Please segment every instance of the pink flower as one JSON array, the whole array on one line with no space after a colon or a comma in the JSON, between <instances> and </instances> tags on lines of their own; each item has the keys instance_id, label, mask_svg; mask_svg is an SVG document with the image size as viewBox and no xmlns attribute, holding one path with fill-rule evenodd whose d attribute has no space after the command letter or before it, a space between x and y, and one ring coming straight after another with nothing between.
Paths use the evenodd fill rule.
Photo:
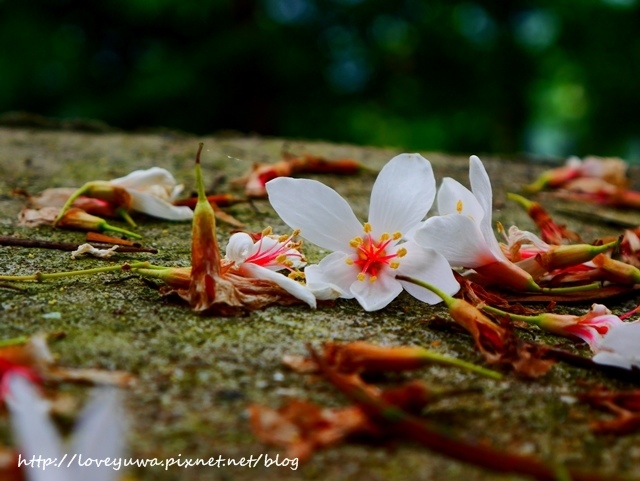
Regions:
<instances>
[{"instance_id":1,"label":"pink flower","mask_svg":"<svg viewBox=\"0 0 640 481\"><path fill-rule=\"evenodd\" d=\"M593 352L598 352L604 337L608 334L610 330L625 323L617 316L612 314L610 310L605 306L600 304L593 304L590 311L581 316L546 313L536 316L537 321L532 321L542 328L550 332L564 336L572 336L580 338L587 343Z\"/></svg>"}]
</instances>

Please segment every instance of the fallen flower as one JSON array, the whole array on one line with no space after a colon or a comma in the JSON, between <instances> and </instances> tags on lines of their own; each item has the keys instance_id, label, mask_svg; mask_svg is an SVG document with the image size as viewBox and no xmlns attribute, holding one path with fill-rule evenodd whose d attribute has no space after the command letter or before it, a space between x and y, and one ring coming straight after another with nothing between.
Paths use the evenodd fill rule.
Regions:
<instances>
[{"instance_id":1,"label":"fallen flower","mask_svg":"<svg viewBox=\"0 0 640 481\"><path fill-rule=\"evenodd\" d=\"M369 439L373 438L382 439L386 433L373 423L359 406L349 406L341 408L322 407L309 402L294 399L284 406L277 410L256 404L249 406L248 410L252 429L255 435L265 443L285 447L287 451L287 456L305 461L316 451L335 445L355 436L364 435ZM421 381L411 381L399 387L381 391L373 386L363 383L359 377L343 375L348 383L359 386L373 396L406 411L417 413L429 403L446 396L448 392L431 388Z\"/></svg>"},{"instance_id":2,"label":"fallen flower","mask_svg":"<svg viewBox=\"0 0 640 481\"><path fill-rule=\"evenodd\" d=\"M508 193L507 198L516 202L524 208L535 223L540 231L541 235L543 241L555 245L560 245L565 241L576 242L580 242L580 236L575 232L568 229L563 225L558 225L540 203L531 201L519 195L512 193Z\"/></svg>"},{"instance_id":3,"label":"fallen flower","mask_svg":"<svg viewBox=\"0 0 640 481\"><path fill-rule=\"evenodd\" d=\"M82 230L87 231L105 231L118 232L137 239L141 239L141 235L109 224L102 218L89 214L78 208L72 207L61 213L56 219L55 226L65 228Z\"/></svg>"},{"instance_id":4,"label":"fallen flower","mask_svg":"<svg viewBox=\"0 0 640 481\"><path fill-rule=\"evenodd\" d=\"M490 282L519 291L536 291L540 289L531 275L510 261L502 251L493 231L492 222L492 191L489 177L480 159L476 156L471 156L469 174L471 191L452 178L445 178L438 192L438 215L425 220L412 237L418 244L432 248L442 254L453 267L472 268Z\"/></svg>"},{"instance_id":5,"label":"fallen flower","mask_svg":"<svg viewBox=\"0 0 640 481\"><path fill-rule=\"evenodd\" d=\"M558 479L558 469L546 465L541 461L530 456L505 452L480 443L475 443L456 439L445 433L443 429L389 402L380 396L376 396L359 384L351 382L351 377L340 373L327 364L325 360L312 350L311 352L326 379L357 405L367 416L369 420L385 432L404 440L410 439L438 453L497 472L522 474L543 481L554 481ZM562 469L572 481L613 481L612 477L605 478L594 473L588 473L576 470Z\"/></svg>"},{"instance_id":6,"label":"fallen flower","mask_svg":"<svg viewBox=\"0 0 640 481\"><path fill-rule=\"evenodd\" d=\"M598 388L594 390L586 393L578 395L580 400L588 403L594 407L608 411L617 416L613 419L607 420L595 420L590 423L592 429L599 434L607 434L624 435L636 432L640 429L640 391L639 389L616 392Z\"/></svg>"},{"instance_id":7,"label":"fallen flower","mask_svg":"<svg viewBox=\"0 0 640 481\"><path fill-rule=\"evenodd\" d=\"M196 176L198 191L198 202L195 208L192 227L192 235L191 268L189 274L189 283L187 288L175 287L174 291L189 303L196 312L232 315L247 309L257 309L273 304L289 304L302 301L315 308L315 298L306 288L285 276L249 262L239 262L244 255L239 245L247 246L246 241L239 240L232 245L232 255L236 260L222 261L217 241L215 217L212 208L205 195L200 163L200 154L204 145L201 142L196 157ZM153 276L154 270L163 272L163 268L151 268L148 273ZM165 268L163 273L171 275L170 271Z\"/></svg>"},{"instance_id":8,"label":"fallen flower","mask_svg":"<svg viewBox=\"0 0 640 481\"><path fill-rule=\"evenodd\" d=\"M495 379L502 379L501 374L462 360L448 356L417 346L380 346L365 342L357 342L343 343L329 342L324 344L323 356L327 363L339 371L345 373L364 373L415 370L431 364L436 364L457 367ZM292 369L307 373L317 371L318 367L310 360L305 358L301 359L289 355L283 358L283 362Z\"/></svg>"},{"instance_id":9,"label":"fallen flower","mask_svg":"<svg viewBox=\"0 0 640 481\"><path fill-rule=\"evenodd\" d=\"M235 179L234 183L244 185L246 196L252 198L262 198L267 196L266 183L278 177L288 177L303 173L327 173L343 175L354 175L362 171L369 170L364 166L353 159L343 159L329 160L323 157L309 154L295 155L284 152L282 160L273 164L257 163L252 166L251 171L239 179Z\"/></svg>"},{"instance_id":10,"label":"fallen flower","mask_svg":"<svg viewBox=\"0 0 640 481\"><path fill-rule=\"evenodd\" d=\"M424 218L432 204L435 194L435 182L430 163L418 154L402 154L391 159L380 172L372 189L368 223L362 225L347 202L335 191L319 182L307 179L277 178L266 184L270 202L280 217L293 229L300 229L302 237L317 245L333 252L316 265L308 266L305 271L307 285L318 299L355 298L367 312L384 308L404 289L419 300L432 304L440 302L439 298L428 291L396 279L396 273L433 282L448 293L455 293L459 287L446 260L434 250L422 247L404 237Z\"/></svg>"},{"instance_id":11,"label":"fallen flower","mask_svg":"<svg viewBox=\"0 0 640 481\"><path fill-rule=\"evenodd\" d=\"M501 316L535 325L549 332L567 337L578 337L588 344L592 351L596 352L600 350L604 337L613 329L625 323L617 316L612 314L606 306L599 304L593 304L590 311L580 316L565 314L557 314L546 312L534 316L530 316L508 313L489 306L484 306L482 310Z\"/></svg>"},{"instance_id":12,"label":"fallen flower","mask_svg":"<svg viewBox=\"0 0 640 481\"><path fill-rule=\"evenodd\" d=\"M27 459L42 457L46 459L64 460L70 452L85 459L103 460L108 459L118 459L124 454L125 434L125 424L119 394L115 388L103 388L95 390L93 398L82 412L73 434L72 442L66 449L55 426L49 418L47 402L41 398L36 389L27 379L19 375L11 375L8 381L9 392L5 399L9 409L12 428L23 457ZM69 455L70 462L57 465L45 471L42 467L34 464L23 466L30 481L83 481L89 479L93 481L105 481L114 480L119 477L119 471L108 465L93 463L88 466L73 463Z\"/></svg>"},{"instance_id":13,"label":"fallen flower","mask_svg":"<svg viewBox=\"0 0 640 481\"><path fill-rule=\"evenodd\" d=\"M604 158L593 156L588 156L583 160L576 157L570 157L564 166L543 172L533 183L524 187L524 190L530 193L537 192L547 187L552 188L562 187L571 180L584 177L600 179L615 186L622 186L626 184L626 175L627 165L622 159L616 158Z\"/></svg>"},{"instance_id":14,"label":"fallen flower","mask_svg":"<svg viewBox=\"0 0 640 481\"><path fill-rule=\"evenodd\" d=\"M525 342L516 337L508 323L499 324L491 319L477 307L463 299L452 297L434 286L420 280L404 277L403 280L429 290L440 297L444 302L452 319L471 334L477 348L489 363L511 366L518 373L528 377L538 377L547 373L555 361L553 359L545 358L546 348L538 344ZM506 316L511 314L491 308ZM486 310L490 306L484 306Z\"/></svg>"},{"instance_id":15,"label":"fallen flower","mask_svg":"<svg viewBox=\"0 0 640 481\"><path fill-rule=\"evenodd\" d=\"M87 183L72 194L62 208L56 222L56 226L64 214L81 195L106 201L119 210L131 224L131 221L126 213L131 210L162 219L179 221L192 219L193 213L190 208L183 206L176 206L172 203L182 190L182 186L177 184L172 174L165 169L153 167L145 170L136 170L126 176L108 181L93 181Z\"/></svg>"},{"instance_id":16,"label":"fallen flower","mask_svg":"<svg viewBox=\"0 0 640 481\"><path fill-rule=\"evenodd\" d=\"M631 370L633 368L640 369L640 351L637 346L640 346L640 322L621 322L611 327L597 346L593 361L602 365L615 366Z\"/></svg>"}]
</instances>

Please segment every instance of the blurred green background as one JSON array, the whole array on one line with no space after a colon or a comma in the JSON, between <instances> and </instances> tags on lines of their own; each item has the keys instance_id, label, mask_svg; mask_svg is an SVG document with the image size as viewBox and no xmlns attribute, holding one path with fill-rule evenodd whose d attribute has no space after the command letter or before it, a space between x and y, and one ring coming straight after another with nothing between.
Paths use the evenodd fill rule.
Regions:
<instances>
[{"instance_id":1,"label":"blurred green background","mask_svg":"<svg viewBox=\"0 0 640 481\"><path fill-rule=\"evenodd\" d=\"M529 153L542 156L613 155L640 162L640 0L459 1L393 0L84 0L0 0L0 112L27 111L57 118L94 118L120 128L137 129L162 126L203 135L228 131L388 146L404 150L435 150L470 153Z\"/></svg>"}]
</instances>

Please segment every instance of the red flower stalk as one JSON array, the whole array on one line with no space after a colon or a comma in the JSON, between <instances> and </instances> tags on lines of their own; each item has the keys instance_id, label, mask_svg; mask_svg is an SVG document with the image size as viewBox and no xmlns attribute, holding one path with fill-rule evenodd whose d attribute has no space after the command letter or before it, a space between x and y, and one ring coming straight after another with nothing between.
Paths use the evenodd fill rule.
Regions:
<instances>
[{"instance_id":1,"label":"red flower stalk","mask_svg":"<svg viewBox=\"0 0 640 481\"><path fill-rule=\"evenodd\" d=\"M329 342L324 344L324 358L332 366L344 373L354 373L415 370L430 364L448 365L462 368L495 379L501 379L502 375L498 373L452 357L446 356L418 346L380 346L361 341L362 342L338 343ZM299 372L317 372L317 366L308 359L295 356L286 356L283 360L289 367Z\"/></svg>"},{"instance_id":2,"label":"red flower stalk","mask_svg":"<svg viewBox=\"0 0 640 481\"><path fill-rule=\"evenodd\" d=\"M350 382L349 376L341 374L331 367L316 353L312 351L312 355L320 367L325 378L359 406L369 419L386 432L404 439L410 439L421 444L427 448L455 459L498 472L522 474L543 481L554 481L558 479L558 471L529 456L509 453L481 444L468 442L452 438L439 428L388 402L381 397L374 396L360 385ZM604 481L605 478L592 473L569 470L568 476L575 481Z\"/></svg>"},{"instance_id":3,"label":"red flower stalk","mask_svg":"<svg viewBox=\"0 0 640 481\"><path fill-rule=\"evenodd\" d=\"M248 409L252 429L255 435L266 443L286 447L288 458L297 458L301 461L307 460L315 451L333 446L355 435L381 438L385 433L372 422L362 409L357 405L340 408L325 408L309 402L294 399L284 406L277 410L256 404L251 405ZM380 392L376 387L364 383L356 375L344 376L346 382L358 386L375 398L379 398L392 405L407 411L417 413L428 403L446 393L435 392L420 381L413 381L399 387Z\"/></svg>"},{"instance_id":4,"label":"red flower stalk","mask_svg":"<svg viewBox=\"0 0 640 481\"><path fill-rule=\"evenodd\" d=\"M602 434L609 434L622 435L634 433L640 430L640 389L617 392L607 390L600 388L587 393L582 394L578 397L581 401L589 403L591 406L608 411L616 416L615 419L608 420L594 421L590 423L592 429L596 432Z\"/></svg>"},{"instance_id":5,"label":"red flower stalk","mask_svg":"<svg viewBox=\"0 0 640 481\"><path fill-rule=\"evenodd\" d=\"M548 170L544 172L532 183L523 187L524 190L529 193L534 193L547 188L556 188L561 186L570 180L580 176L581 175L579 166L573 165L566 165L561 167Z\"/></svg>"},{"instance_id":6,"label":"red flower stalk","mask_svg":"<svg viewBox=\"0 0 640 481\"><path fill-rule=\"evenodd\" d=\"M580 235L566 228L562 225L556 224L546 210L537 202L531 201L519 195L512 193L507 194L508 199L515 201L523 207L531 218L536 224L540 231L542 240L550 244L557 245L562 244L564 240L575 242L580 241Z\"/></svg>"},{"instance_id":7,"label":"red flower stalk","mask_svg":"<svg viewBox=\"0 0 640 481\"><path fill-rule=\"evenodd\" d=\"M323 157L309 154L304 154L300 156L284 153L283 159L273 164L254 164L251 171L246 175L235 182L244 184L245 188L245 194L249 197L258 198L262 198L267 196L265 185L268 181L272 180L278 177L286 177L302 173L315 173L345 175L354 175L364 170L367 170L365 166L354 160L350 159L345 159L329 160Z\"/></svg>"}]
</instances>

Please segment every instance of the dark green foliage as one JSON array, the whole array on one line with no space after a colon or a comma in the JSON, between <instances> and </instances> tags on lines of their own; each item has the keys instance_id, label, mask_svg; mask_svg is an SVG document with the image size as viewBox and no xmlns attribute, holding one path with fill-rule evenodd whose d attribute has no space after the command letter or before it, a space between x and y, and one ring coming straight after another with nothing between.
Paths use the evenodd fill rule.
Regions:
<instances>
[{"instance_id":1,"label":"dark green foliage","mask_svg":"<svg viewBox=\"0 0 640 481\"><path fill-rule=\"evenodd\" d=\"M4 0L0 7L0 111L25 110L59 118L92 117L126 129L162 126L203 134L224 130L392 146L408 150L439 150L459 152L531 152L543 155L617 155L640 161L640 97L637 86L640 75L640 7L636 0L483 1L369 0L203 0L196 2L157 0L82 2L78 0L37 0L22 2Z\"/></svg>"}]
</instances>

